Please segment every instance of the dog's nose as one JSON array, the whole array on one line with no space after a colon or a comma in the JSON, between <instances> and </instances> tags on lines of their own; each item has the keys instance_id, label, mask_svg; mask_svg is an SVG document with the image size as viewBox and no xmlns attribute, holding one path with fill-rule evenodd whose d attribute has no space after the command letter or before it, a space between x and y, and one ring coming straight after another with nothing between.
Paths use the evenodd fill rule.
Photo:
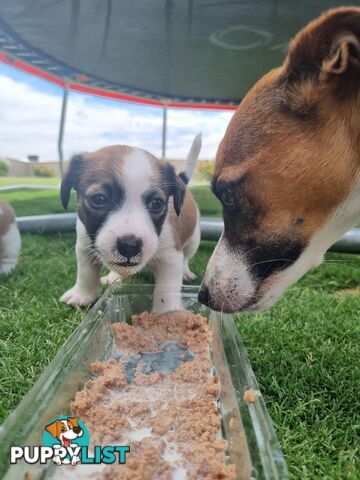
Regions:
<instances>
[{"instance_id":1,"label":"dog's nose","mask_svg":"<svg viewBox=\"0 0 360 480\"><path fill-rule=\"evenodd\" d=\"M211 297L208 287L202 285L200 290L198 294L198 301L203 304L210 307Z\"/></svg>"},{"instance_id":2,"label":"dog's nose","mask_svg":"<svg viewBox=\"0 0 360 480\"><path fill-rule=\"evenodd\" d=\"M79 434L81 430L81 428L79 427L73 427L73 429L74 433Z\"/></svg>"},{"instance_id":3,"label":"dog's nose","mask_svg":"<svg viewBox=\"0 0 360 480\"><path fill-rule=\"evenodd\" d=\"M117 250L119 254L128 259L132 258L140 253L142 245L142 240L132 235L122 237L117 240Z\"/></svg>"}]
</instances>

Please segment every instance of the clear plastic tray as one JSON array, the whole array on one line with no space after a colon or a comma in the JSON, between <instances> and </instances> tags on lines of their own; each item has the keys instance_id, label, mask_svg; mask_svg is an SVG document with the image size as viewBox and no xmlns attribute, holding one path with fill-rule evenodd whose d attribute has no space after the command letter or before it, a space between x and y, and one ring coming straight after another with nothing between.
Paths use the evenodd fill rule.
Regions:
<instances>
[{"instance_id":1,"label":"clear plastic tray","mask_svg":"<svg viewBox=\"0 0 360 480\"><path fill-rule=\"evenodd\" d=\"M70 415L70 402L90 377L89 364L98 360L102 361L110 356L112 347L111 324L117 322L130 322L132 315L151 310L153 286L122 285L108 290L94 306L68 340L64 344L43 374L17 408L0 428L0 478L8 480L20 480L29 478L33 480L51 478L54 466L29 465L22 463L10 466L9 461L10 445L41 445L43 428L52 419L60 415ZM220 377L221 391L218 403L222 421L222 432L228 443L229 460L236 465L238 480L253 479L288 479L287 467L262 397L260 394L254 403L246 403L243 398L244 392L249 389L260 390L232 316L220 314L211 311L197 302L198 287L183 287L182 298L184 308L195 313L200 313L208 318L212 334L211 353L216 374ZM236 420L234 429L234 420L229 424L231 418Z\"/></svg>"}]
</instances>

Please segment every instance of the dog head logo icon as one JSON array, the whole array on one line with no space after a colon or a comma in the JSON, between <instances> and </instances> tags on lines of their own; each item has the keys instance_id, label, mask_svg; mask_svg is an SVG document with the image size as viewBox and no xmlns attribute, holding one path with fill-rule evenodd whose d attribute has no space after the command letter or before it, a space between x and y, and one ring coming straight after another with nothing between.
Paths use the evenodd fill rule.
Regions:
<instances>
[{"instance_id":1,"label":"dog head logo icon","mask_svg":"<svg viewBox=\"0 0 360 480\"><path fill-rule=\"evenodd\" d=\"M56 452L52 460L58 465L71 463L73 466L81 460L77 454L82 446L88 446L90 441L89 434L83 422L75 417L58 417L47 425L45 426L43 434L43 445L53 447Z\"/></svg>"}]
</instances>

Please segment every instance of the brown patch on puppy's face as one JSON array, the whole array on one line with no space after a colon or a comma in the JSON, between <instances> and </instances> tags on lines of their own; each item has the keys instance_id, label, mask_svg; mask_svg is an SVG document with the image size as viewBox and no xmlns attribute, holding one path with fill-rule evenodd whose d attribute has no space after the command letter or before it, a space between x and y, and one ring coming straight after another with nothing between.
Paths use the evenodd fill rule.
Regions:
<instances>
[{"instance_id":1,"label":"brown patch on puppy's face","mask_svg":"<svg viewBox=\"0 0 360 480\"><path fill-rule=\"evenodd\" d=\"M245 97L230 123L218 151L212 189L222 203L225 228L223 236L209 264L200 299L214 308L228 311L265 308L273 303L287 286L295 281L310 268L320 263L324 252L339 235L334 227L335 238L328 234L318 241L319 236L329 224L336 209L343 204L355 188L359 173L360 137L359 133L360 23L360 9L340 9L327 14L311 24L297 36L290 46L288 58L283 66L265 75ZM220 272L227 268L226 276Z\"/></svg>"}]
</instances>

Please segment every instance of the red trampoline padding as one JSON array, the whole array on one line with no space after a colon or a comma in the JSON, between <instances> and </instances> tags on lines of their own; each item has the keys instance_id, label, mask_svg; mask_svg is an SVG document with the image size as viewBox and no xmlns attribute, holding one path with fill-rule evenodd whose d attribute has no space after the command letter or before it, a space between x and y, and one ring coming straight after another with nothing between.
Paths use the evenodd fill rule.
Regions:
<instances>
[{"instance_id":1,"label":"red trampoline padding","mask_svg":"<svg viewBox=\"0 0 360 480\"><path fill-rule=\"evenodd\" d=\"M165 103L170 108L192 109L213 110L227 110L233 111L237 109L237 106L231 105L204 103L175 102L175 101L162 102L158 100L140 97L116 92L88 86L79 83L69 82L68 87L70 90L86 94L119 101L135 103L148 106L160 107L164 107ZM63 79L49 73L39 68L37 68L24 62L10 57L4 53L0 51L0 62L18 69L28 74L35 76L64 88L66 83Z\"/></svg>"}]
</instances>

